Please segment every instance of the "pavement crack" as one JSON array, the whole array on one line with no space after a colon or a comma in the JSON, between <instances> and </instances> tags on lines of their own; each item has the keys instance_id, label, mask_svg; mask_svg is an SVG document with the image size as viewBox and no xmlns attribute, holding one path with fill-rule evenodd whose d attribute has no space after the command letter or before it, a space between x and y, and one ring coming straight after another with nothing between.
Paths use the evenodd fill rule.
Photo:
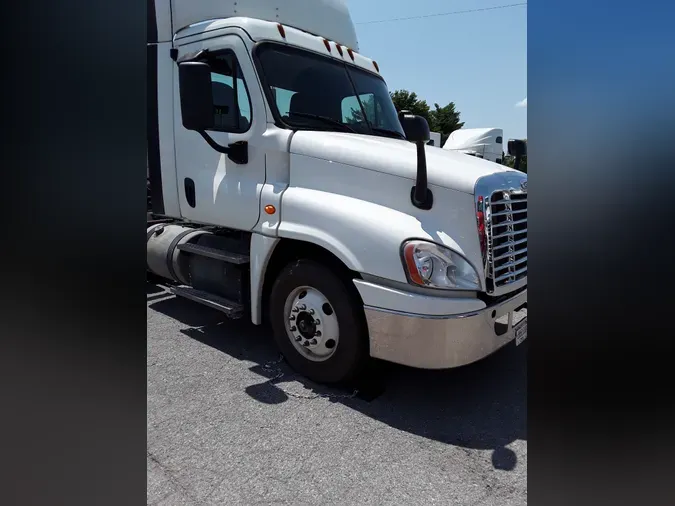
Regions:
<instances>
[{"instance_id":1,"label":"pavement crack","mask_svg":"<svg viewBox=\"0 0 675 506\"><path fill-rule=\"evenodd\" d=\"M183 485L173 471L161 462L153 453L148 450L147 452L147 458L152 462L158 466L162 471L170 483L174 486L188 498L194 504L204 504L196 498L188 488Z\"/></svg>"}]
</instances>

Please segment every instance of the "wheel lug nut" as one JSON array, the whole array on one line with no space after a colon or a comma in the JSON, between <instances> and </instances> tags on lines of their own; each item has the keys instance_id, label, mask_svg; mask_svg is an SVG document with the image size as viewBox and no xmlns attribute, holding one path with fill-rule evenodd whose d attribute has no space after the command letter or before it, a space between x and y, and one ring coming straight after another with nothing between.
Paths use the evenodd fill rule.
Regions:
<instances>
[{"instance_id":1,"label":"wheel lug nut","mask_svg":"<svg viewBox=\"0 0 675 506\"><path fill-rule=\"evenodd\" d=\"M322 333L320 331L316 331L314 335L316 337L321 337Z\"/></svg>"},{"instance_id":2,"label":"wheel lug nut","mask_svg":"<svg viewBox=\"0 0 675 506\"><path fill-rule=\"evenodd\" d=\"M295 307L291 310L295 313L298 313L299 312L299 308L297 307Z\"/></svg>"},{"instance_id":3,"label":"wheel lug nut","mask_svg":"<svg viewBox=\"0 0 675 506\"><path fill-rule=\"evenodd\" d=\"M320 325L321 324L321 320L319 319L315 319L315 323L316 325Z\"/></svg>"},{"instance_id":4,"label":"wheel lug nut","mask_svg":"<svg viewBox=\"0 0 675 506\"><path fill-rule=\"evenodd\" d=\"M296 316L292 314L291 316L290 314L289 321L294 321L296 320Z\"/></svg>"},{"instance_id":5,"label":"wheel lug nut","mask_svg":"<svg viewBox=\"0 0 675 506\"><path fill-rule=\"evenodd\" d=\"M308 342L310 341L304 341L302 345L305 347L308 347L310 343Z\"/></svg>"},{"instance_id":6,"label":"wheel lug nut","mask_svg":"<svg viewBox=\"0 0 675 506\"><path fill-rule=\"evenodd\" d=\"M312 339L310 342L311 345L315 345L318 344L318 343L316 339Z\"/></svg>"},{"instance_id":7,"label":"wheel lug nut","mask_svg":"<svg viewBox=\"0 0 675 506\"><path fill-rule=\"evenodd\" d=\"M296 342L300 342L302 339L302 337L300 336L296 337L295 340Z\"/></svg>"},{"instance_id":8,"label":"wheel lug nut","mask_svg":"<svg viewBox=\"0 0 675 506\"><path fill-rule=\"evenodd\" d=\"M291 326L290 330L291 332L295 332L297 330L296 326Z\"/></svg>"},{"instance_id":9,"label":"wheel lug nut","mask_svg":"<svg viewBox=\"0 0 675 506\"><path fill-rule=\"evenodd\" d=\"M314 315L315 313L314 309L310 309L309 312L310 315Z\"/></svg>"},{"instance_id":10,"label":"wheel lug nut","mask_svg":"<svg viewBox=\"0 0 675 506\"><path fill-rule=\"evenodd\" d=\"M303 304L299 306L299 310L303 310L302 311L306 310L306 305Z\"/></svg>"}]
</instances>

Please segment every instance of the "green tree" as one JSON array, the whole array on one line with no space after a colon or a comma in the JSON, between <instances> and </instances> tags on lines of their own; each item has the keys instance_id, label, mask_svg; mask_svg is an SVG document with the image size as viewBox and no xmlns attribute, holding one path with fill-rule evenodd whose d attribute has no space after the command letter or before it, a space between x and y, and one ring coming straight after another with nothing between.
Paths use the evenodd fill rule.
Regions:
<instances>
[{"instance_id":1,"label":"green tree","mask_svg":"<svg viewBox=\"0 0 675 506\"><path fill-rule=\"evenodd\" d=\"M460 122L460 113L456 111L454 102L452 102L441 108L437 103L434 104L435 110L432 110L430 114L431 118L430 126L431 130L441 133L441 145L443 145L453 131L460 129L464 126L464 122Z\"/></svg>"},{"instance_id":2,"label":"green tree","mask_svg":"<svg viewBox=\"0 0 675 506\"><path fill-rule=\"evenodd\" d=\"M460 113L456 109L455 103L451 102L442 107L435 102L433 110L425 100L419 99L416 93L405 90L396 90L390 94L397 111L407 110L416 115L424 117L427 121L431 130L437 132L441 133L443 144L452 132L463 127L464 123L460 121Z\"/></svg>"},{"instance_id":3,"label":"green tree","mask_svg":"<svg viewBox=\"0 0 675 506\"><path fill-rule=\"evenodd\" d=\"M431 111L429 106L425 100L421 100L417 97L416 93L405 90L397 90L390 93L393 102L398 112L405 110L409 111L413 114L421 116L425 118L431 127L432 123L431 118Z\"/></svg>"},{"instance_id":4,"label":"green tree","mask_svg":"<svg viewBox=\"0 0 675 506\"><path fill-rule=\"evenodd\" d=\"M516 163L516 159L510 155L505 154L502 159L502 165L513 168L514 164ZM520 166L519 170L520 170L527 174L527 155L520 159Z\"/></svg>"},{"instance_id":5,"label":"green tree","mask_svg":"<svg viewBox=\"0 0 675 506\"><path fill-rule=\"evenodd\" d=\"M523 157L522 158L520 164L519 170L527 174L527 155Z\"/></svg>"}]
</instances>

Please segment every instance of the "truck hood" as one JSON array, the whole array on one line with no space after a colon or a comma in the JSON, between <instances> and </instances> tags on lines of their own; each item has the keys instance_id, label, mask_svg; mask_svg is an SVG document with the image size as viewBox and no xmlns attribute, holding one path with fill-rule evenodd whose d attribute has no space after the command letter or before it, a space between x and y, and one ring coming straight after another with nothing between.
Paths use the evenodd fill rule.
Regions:
<instances>
[{"instance_id":1,"label":"truck hood","mask_svg":"<svg viewBox=\"0 0 675 506\"><path fill-rule=\"evenodd\" d=\"M336 132L306 131L297 131L291 139L290 153L353 166L382 173L394 175L415 181L417 172L417 147L412 143L397 139L375 136ZM428 180L429 184L466 193L473 194L476 181L480 178L494 173L511 171L507 167L461 153L428 146L426 152Z\"/></svg>"}]
</instances>

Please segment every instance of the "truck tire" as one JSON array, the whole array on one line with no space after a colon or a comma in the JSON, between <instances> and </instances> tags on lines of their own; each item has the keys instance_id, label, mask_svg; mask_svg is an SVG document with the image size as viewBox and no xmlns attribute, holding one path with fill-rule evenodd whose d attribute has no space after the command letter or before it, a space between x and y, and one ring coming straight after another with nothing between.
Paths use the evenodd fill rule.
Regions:
<instances>
[{"instance_id":1,"label":"truck tire","mask_svg":"<svg viewBox=\"0 0 675 506\"><path fill-rule=\"evenodd\" d=\"M368 331L362 304L355 289L351 289L347 282L326 266L310 260L302 259L293 262L283 268L270 291L269 314L275 340L285 358L293 369L310 380L322 383L344 383L356 378L366 365L369 358Z\"/></svg>"}]
</instances>

